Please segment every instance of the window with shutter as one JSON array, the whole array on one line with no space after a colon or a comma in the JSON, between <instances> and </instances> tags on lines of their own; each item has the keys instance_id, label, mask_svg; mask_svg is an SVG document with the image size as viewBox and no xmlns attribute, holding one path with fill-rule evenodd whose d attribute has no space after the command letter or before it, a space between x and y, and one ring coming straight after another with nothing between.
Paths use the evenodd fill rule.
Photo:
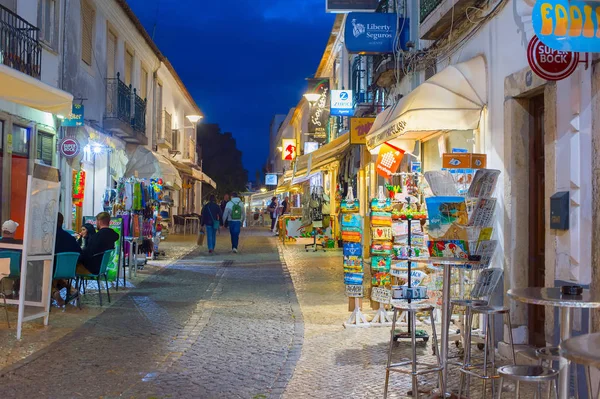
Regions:
<instances>
[{"instance_id":1,"label":"window with shutter","mask_svg":"<svg viewBox=\"0 0 600 399\"><path fill-rule=\"evenodd\" d=\"M179 132L177 129L173 129L172 132L172 148L174 151L178 151L179 149L179 138L178 136Z\"/></svg>"},{"instance_id":2,"label":"window with shutter","mask_svg":"<svg viewBox=\"0 0 600 399\"><path fill-rule=\"evenodd\" d=\"M94 27L95 15L95 11L87 1L83 0L81 4L82 28L82 59L86 64L90 66L92 65L93 51L93 40L95 25Z\"/></svg>"},{"instance_id":3,"label":"window with shutter","mask_svg":"<svg viewBox=\"0 0 600 399\"><path fill-rule=\"evenodd\" d=\"M142 68L141 73L140 91L139 94L142 99L146 99L147 97L147 92L148 74L147 70L144 68Z\"/></svg>"},{"instance_id":4,"label":"window with shutter","mask_svg":"<svg viewBox=\"0 0 600 399\"><path fill-rule=\"evenodd\" d=\"M133 54L128 50L127 49L125 56L125 72L124 83L128 86L132 84L133 62Z\"/></svg>"},{"instance_id":5,"label":"window with shutter","mask_svg":"<svg viewBox=\"0 0 600 399\"><path fill-rule=\"evenodd\" d=\"M117 40L116 36L113 32L109 30L107 37L107 78L112 79L116 77L116 56Z\"/></svg>"},{"instance_id":6,"label":"window with shutter","mask_svg":"<svg viewBox=\"0 0 600 399\"><path fill-rule=\"evenodd\" d=\"M39 0L38 13L39 39L52 49L56 51L58 49L59 9L59 0Z\"/></svg>"},{"instance_id":7,"label":"window with shutter","mask_svg":"<svg viewBox=\"0 0 600 399\"><path fill-rule=\"evenodd\" d=\"M1 5L7 8L13 12L16 12L16 6L17 0L0 0L0 5Z\"/></svg>"},{"instance_id":8,"label":"window with shutter","mask_svg":"<svg viewBox=\"0 0 600 399\"><path fill-rule=\"evenodd\" d=\"M53 166L53 155L55 151L54 148L54 135L46 133L40 132L38 133L37 152L37 159L42 161L45 164L49 166Z\"/></svg>"}]
</instances>

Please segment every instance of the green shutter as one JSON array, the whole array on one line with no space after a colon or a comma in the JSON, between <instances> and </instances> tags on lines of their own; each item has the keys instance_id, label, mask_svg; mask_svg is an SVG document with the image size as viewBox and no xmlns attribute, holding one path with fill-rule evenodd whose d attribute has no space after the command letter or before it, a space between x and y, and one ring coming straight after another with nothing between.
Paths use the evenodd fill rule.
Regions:
<instances>
[{"instance_id":1,"label":"green shutter","mask_svg":"<svg viewBox=\"0 0 600 399\"><path fill-rule=\"evenodd\" d=\"M37 155L37 159L42 160L46 165L53 166L53 155L55 151L54 146L54 136L46 133L39 133L38 136Z\"/></svg>"}]
</instances>

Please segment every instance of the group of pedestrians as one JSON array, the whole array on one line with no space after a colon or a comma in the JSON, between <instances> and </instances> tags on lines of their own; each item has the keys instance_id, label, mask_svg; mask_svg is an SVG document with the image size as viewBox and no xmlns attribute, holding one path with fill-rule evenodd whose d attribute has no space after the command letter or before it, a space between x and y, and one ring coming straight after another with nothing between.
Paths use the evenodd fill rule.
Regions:
<instances>
[{"instance_id":1,"label":"group of pedestrians","mask_svg":"<svg viewBox=\"0 0 600 399\"><path fill-rule=\"evenodd\" d=\"M220 204L217 204L215 195L211 195L208 202L203 208L201 214L201 224L202 228L201 233L206 235L208 251L210 255L215 253L216 235L221 226L229 229L231 238L232 253L238 253L239 241L242 226L245 219L245 208L243 202L235 191L231 196L225 194Z\"/></svg>"},{"instance_id":2,"label":"group of pedestrians","mask_svg":"<svg viewBox=\"0 0 600 399\"><path fill-rule=\"evenodd\" d=\"M276 236L278 233L278 224L277 222L279 217L288 213L289 213L289 197L285 197L283 201L279 204L277 197L272 197L271 201L267 209L270 215L271 221L271 230Z\"/></svg>"}]
</instances>

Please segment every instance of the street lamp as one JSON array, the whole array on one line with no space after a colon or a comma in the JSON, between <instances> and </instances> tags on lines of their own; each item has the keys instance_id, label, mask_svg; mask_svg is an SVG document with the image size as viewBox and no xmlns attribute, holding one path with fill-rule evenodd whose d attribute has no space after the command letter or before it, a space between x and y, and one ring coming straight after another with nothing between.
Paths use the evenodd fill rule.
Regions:
<instances>
[{"instance_id":1,"label":"street lamp","mask_svg":"<svg viewBox=\"0 0 600 399\"><path fill-rule=\"evenodd\" d=\"M319 100L321 98L321 94L317 93L305 93L304 96L309 103L313 104Z\"/></svg>"},{"instance_id":2,"label":"street lamp","mask_svg":"<svg viewBox=\"0 0 600 399\"><path fill-rule=\"evenodd\" d=\"M200 115L196 115L194 114L192 115L187 115L186 117L191 123L196 124L204 117Z\"/></svg>"}]
</instances>

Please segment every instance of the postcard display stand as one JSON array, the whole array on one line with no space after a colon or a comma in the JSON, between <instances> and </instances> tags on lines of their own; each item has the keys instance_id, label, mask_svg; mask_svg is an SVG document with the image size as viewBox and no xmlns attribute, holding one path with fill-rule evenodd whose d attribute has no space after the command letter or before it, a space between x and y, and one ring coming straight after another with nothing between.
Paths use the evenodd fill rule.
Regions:
<instances>
[{"instance_id":1,"label":"postcard display stand","mask_svg":"<svg viewBox=\"0 0 600 399\"><path fill-rule=\"evenodd\" d=\"M28 175L23 244L2 244L1 248L22 250L21 262L20 291L18 300L7 300L8 303L18 303L17 339L21 339L23 322L29 321L43 317L44 325L48 325L53 264L60 186L59 173L58 169L34 163L33 174ZM25 306L40 309L25 313Z\"/></svg>"},{"instance_id":2,"label":"postcard display stand","mask_svg":"<svg viewBox=\"0 0 600 399\"><path fill-rule=\"evenodd\" d=\"M359 213L359 202L354 197L352 188L350 187L347 197L342 201L341 208L341 218L343 250L344 282L346 286L346 293L349 298L354 298L354 307L353 311L348 319L344 324L345 327L370 327L370 325L361 309L362 301L364 290L364 270L363 247L363 219Z\"/></svg>"}]
</instances>

